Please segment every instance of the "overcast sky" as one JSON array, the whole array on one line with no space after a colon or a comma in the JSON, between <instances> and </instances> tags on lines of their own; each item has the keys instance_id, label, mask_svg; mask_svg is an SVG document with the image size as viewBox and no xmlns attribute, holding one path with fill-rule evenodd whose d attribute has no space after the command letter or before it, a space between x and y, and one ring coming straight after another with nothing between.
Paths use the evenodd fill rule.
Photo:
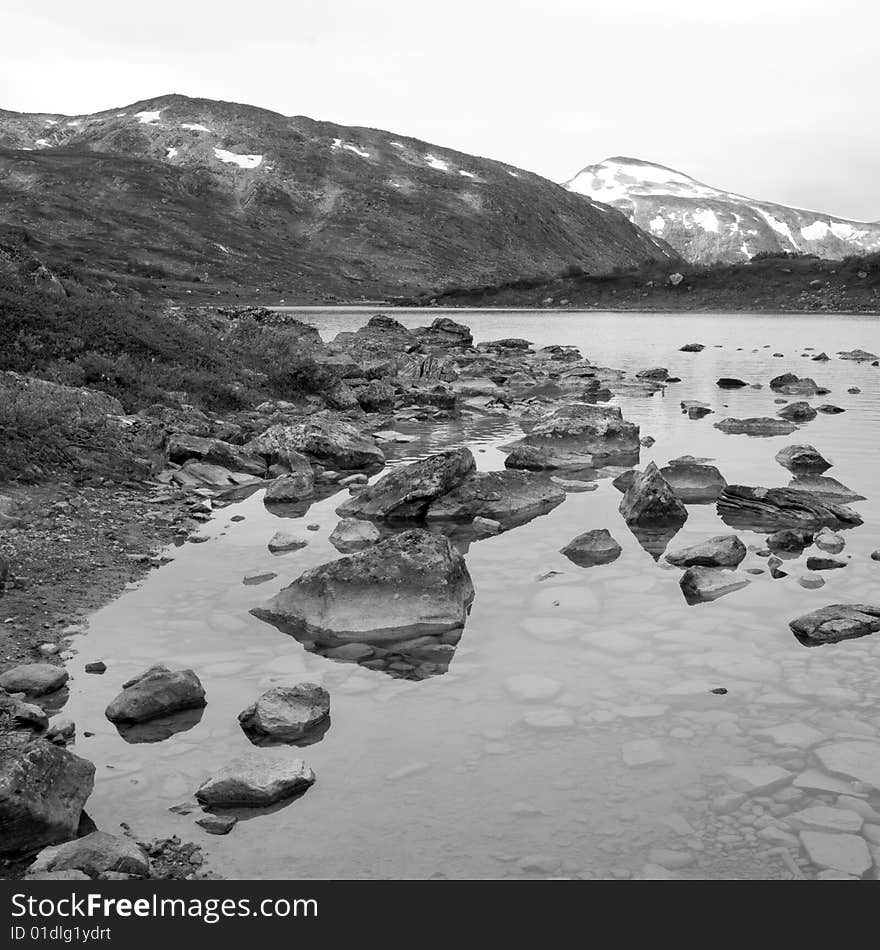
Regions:
<instances>
[{"instance_id":1,"label":"overcast sky","mask_svg":"<svg viewBox=\"0 0 880 950\"><path fill-rule=\"evenodd\" d=\"M875 0L515 0L265 0L258 2L215 0L2 0L3 59L0 68L0 108L83 114L171 92L251 103L292 115L381 128L521 166L558 181L607 156L628 155L669 165L708 183L752 196L864 220L880 220L880 4Z\"/></svg>"}]
</instances>

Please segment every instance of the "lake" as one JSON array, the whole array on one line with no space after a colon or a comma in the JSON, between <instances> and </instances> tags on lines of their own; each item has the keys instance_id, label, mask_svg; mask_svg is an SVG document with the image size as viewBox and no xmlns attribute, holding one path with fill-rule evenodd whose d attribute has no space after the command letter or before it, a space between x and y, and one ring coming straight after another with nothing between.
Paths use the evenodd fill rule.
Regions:
<instances>
[{"instance_id":1,"label":"lake","mask_svg":"<svg viewBox=\"0 0 880 950\"><path fill-rule=\"evenodd\" d=\"M687 454L711 458L731 484L785 486L791 476L773 458L782 445L809 441L835 464L828 473L868 498L854 505L865 525L845 533L847 568L824 572L825 587L809 591L798 584L806 556L786 563L787 578L754 575L749 586L711 603L688 607L678 586L679 574L646 554L618 514L620 495L608 478L524 526L470 545L466 558L477 596L447 673L415 681L319 656L249 613L307 568L341 556L327 541L346 490L316 503L298 520L277 518L262 504L262 492L220 511L205 529L210 541L171 549L175 560L92 617L88 634L74 639L67 715L78 723L77 751L97 763L96 787L87 807L100 828L113 833L126 820L140 839L175 834L203 845L207 867L229 878L432 878L609 877L776 878L835 876L801 845L802 811L816 806L853 809L866 823L848 834L879 851L880 797L876 789L823 771L813 750L824 741L855 738L880 742L880 634L811 650L799 644L787 626L798 615L832 603L877 603L880 564L869 557L880 545L880 368L837 359L840 350L880 350L876 317L452 311L449 315L471 327L476 341L523 336L537 345L573 344L593 362L630 371L661 365L683 380L652 397L614 399L656 444L641 453L641 466ZM236 715L270 686L301 681L321 683L331 692L332 724L320 742L298 750L318 776L304 797L241 821L227 837L213 837L168 808L188 800L213 768L249 746ZM159 743L126 743L102 713L124 681L156 661L194 668L206 687L208 704L199 722ZM786 370L814 378L832 393L809 401L844 407L842 415L820 415L792 436L764 438L723 434L712 425L726 416L773 416L780 407L766 383ZM466 415L433 427L394 425L417 440L397 447L397 461L468 444L483 471L503 468L503 446L522 431L505 416ZM575 534L607 527L624 549L616 562L582 570L558 552ZM694 505L670 549L729 532L712 505ZM364 324L372 311L310 309L300 314L327 338ZM318 524L309 547L278 557L266 549L273 532L298 525ZM741 766L774 767L787 775L743 795ZM716 413L694 422L679 410L681 399L704 400ZM438 311L388 311L409 327L430 323ZM724 375L764 384L762 389L720 390L714 382ZM242 575L263 569L279 572L268 584L245 586ZM84 664L100 658L108 665L104 676L85 675ZM739 530L745 545L761 545L767 536ZM752 550L739 569L767 566ZM706 344L702 354L678 351L690 341ZM824 349L832 358L825 364L806 358Z\"/></svg>"}]
</instances>

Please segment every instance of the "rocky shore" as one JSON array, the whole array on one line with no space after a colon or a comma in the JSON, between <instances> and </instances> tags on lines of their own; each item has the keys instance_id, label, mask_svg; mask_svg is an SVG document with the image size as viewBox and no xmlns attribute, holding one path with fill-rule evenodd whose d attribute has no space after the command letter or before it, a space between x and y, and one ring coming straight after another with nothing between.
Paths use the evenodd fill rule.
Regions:
<instances>
[{"instance_id":1,"label":"rocky shore","mask_svg":"<svg viewBox=\"0 0 880 950\"><path fill-rule=\"evenodd\" d=\"M380 313L358 330L324 343L314 328L291 317L259 312L257 316L296 341L299 353L287 396L221 414L185 405L156 405L131 415L106 394L0 373L0 391L23 406L49 402L76 433L72 480L39 482L40 471L0 490L0 630L0 818L9 830L0 845L8 874L104 878L201 875L198 850L178 841L146 842L97 830L86 816L95 768L73 751L77 725L63 719L66 637L81 631L88 613L173 557L174 544L201 541L201 525L226 505L264 489L263 503L276 512L301 516L313 501L347 490L331 541L343 557L313 567L252 612L323 656L416 681L444 673L468 620L476 592L465 561L469 546L538 518L564 503L567 493L594 490L599 479L611 479L620 492L620 523L656 561L679 571L682 596L694 606L785 576L779 554L818 549L801 586L821 586L821 571L846 568L844 532L863 523L825 476L819 487L807 480L830 466L813 446L796 444L776 457L793 482L784 488L732 485L706 460L686 457L638 469L641 449L653 441L609 402L614 396L649 397L677 381L665 367L648 367L632 375L592 363L571 346L542 347L517 338L475 343L469 328L444 316L415 331ZM264 807L308 793L316 777L306 761L263 747L320 742L330 727L330 695L314 684L303 683L255 697L238 719L255 748L247 755L218 765L180 809L213 835L232 832L238 808ZM503 470L481 472L464 446L386 468L386 450L407 438L395 428L402 423L444 424L463 415L500 417L517 422L524 435L509 444ZM175 732L174 716L199 716L207 698L197 672L159 664L126 682L105 713L120 731L158 722ZM792 622L792 634L807 647L876 633L878 607L836 604ZM665 554L695 504L713 504L725 525L768 535L766 547L746 546L735 533ZM579 570L598 570L618 557L622 547L606 528L578 534L561 550ZM778 376L770 389L809 398L828 393L810 381ZM720 431L761 438L771 420L726 420ZM306 534L278 532L268 549L281 552L308 545ZM789 433L809 424L816 414L800 412L785 422ZM254 311L212 313L231 325Z\"/></svg>"}]
</instances>

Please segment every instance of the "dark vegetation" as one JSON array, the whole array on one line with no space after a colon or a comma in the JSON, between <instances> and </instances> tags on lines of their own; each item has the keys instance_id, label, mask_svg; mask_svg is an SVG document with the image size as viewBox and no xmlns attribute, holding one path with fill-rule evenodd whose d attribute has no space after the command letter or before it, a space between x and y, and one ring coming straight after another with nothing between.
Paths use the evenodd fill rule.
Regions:
<instances>
[{"instance_id":1,"label":"dark vegetation","mask_svg":"<svg viewBox=\"0 0 880 950\"><path fill-rule=\"evenodd\" d=\"M838 312L880 312L880 254L848 257L841 261L823 260L811 255L774 254L762 253L746 264L681 265L675 268L654 264L638 267L617 267L607 274L591 274L576 266L568 267L555 278L526 277L504 283L474 287L452 286L438 294L426 293L402 302L407 305L591 308L633 310L654 310Z\"/></svg>"}]
</instances>

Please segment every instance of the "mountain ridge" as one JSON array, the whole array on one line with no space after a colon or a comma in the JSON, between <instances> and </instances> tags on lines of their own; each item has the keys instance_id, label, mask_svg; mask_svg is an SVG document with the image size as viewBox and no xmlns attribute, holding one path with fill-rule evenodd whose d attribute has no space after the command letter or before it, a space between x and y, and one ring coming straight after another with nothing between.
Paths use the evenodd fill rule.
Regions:
<instances>
[{"instance_id":1,"label":"mountain ridge","mask_svg":"<svg viewBox=\"0 0 880 950\"><path fill-rule=\"evenodd\" d=\"M321 300L393 297L427 289L511 279L526 273L551 275L574 265L599 273L656 260L673 264L680 259L664 242L642 232L616 210L589 203L534 173L385 130L345 126L241 104L169 94L88 115L0 112L0 217L8 231L22 231L48 261L73 261L103 280L168 295L226 292Z\"/></svg>"},{"instance_id":2,"label":"mountain ridge","mask_svg":"<svg viewBox=\"0 0 880 950\"><path fill-rule=\"evenodd\" d=\"M872 253L880 250L880 222L864 222L753 198L706 184L671 167L627 156L613 156L599 163L586 166L564 184L567 189L591 200L611 205L626 214L632 222L668 243L691 263L744 262L759 254L791 253L816 255L826 259L841 259L849 255Z\"/></svg>"}]
</instances>

